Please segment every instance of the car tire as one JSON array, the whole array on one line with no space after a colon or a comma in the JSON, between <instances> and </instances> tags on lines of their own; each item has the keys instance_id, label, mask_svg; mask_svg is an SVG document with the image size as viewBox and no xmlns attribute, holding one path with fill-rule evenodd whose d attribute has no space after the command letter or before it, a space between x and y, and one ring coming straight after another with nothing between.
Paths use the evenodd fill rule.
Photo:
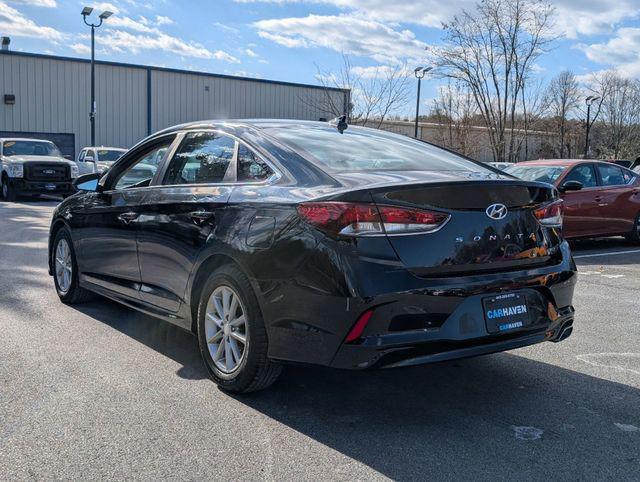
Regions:
<instances>
[{"instance_id":1,"label":"car tire","mask_svg":"<svg viewBox=\"0 0 640 482\"><path fill-rule=\"evenodd\" d=\"M217 385L224 390L235 393L243 393L261 390L273 384L281 373L282 366L268 359L268 337L257 299L248 279L240 270L230 264L220 268L210 275L203 287L198 306L197 332L200 351L210 376ZM244 345L240 340L244 337Z\"/></svg>"},{"instance_id":2,"label":"car tire","mask_svg":"<svg viewBox=\"0 0 640 482\"><path fill-rule=\"evenodd\" d=\"M627 240L634 243L635 244L640 244L640 212L636 217L634 226L631 232L626 236Z\"/></svg>"},{"instance_id":3,"label":"car tire","mask_svg":"<svg viewBox=\"0 0 640 482\"><path fill-rule=\"evenodd\" d=\"M78 304L86 302L92 298L92 293L85 289L79 286L79 279L78 274L77 261L70 234L66 228L62 228L56 234L54 240L52 253L53 273L54 282L56 291L61 301L66 304Z\"/></svg>"},{"instance_id":4,"label":"car tire","mask_svg":"<svg viewBox=\"0 0 640 482\"><path fill-rule=\"evenodd\" d=\"M17 197L15 190L11 186L6 175L2 176L2 198L6 201L11 202L15 202Z\"/></svg>"}]
</instances>

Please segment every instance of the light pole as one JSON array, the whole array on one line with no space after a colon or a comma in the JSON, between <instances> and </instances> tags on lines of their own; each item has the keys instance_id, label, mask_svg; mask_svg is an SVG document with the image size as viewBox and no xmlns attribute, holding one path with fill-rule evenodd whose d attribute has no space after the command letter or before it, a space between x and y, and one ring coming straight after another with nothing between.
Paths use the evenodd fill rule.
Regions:
<instances>
[{"instance_id":1,"label":"light pole","mask_svg":"<svg viewBox=\"0 0 640 482\"><path fill-rule=\"evenodd\" d=\"M415 126L414 137L418 139L418 127L419 117L420 99L421 81L424 77L426 73L433 69L431 67L417 67L414 71L415 76L418 80L417 95L416 109Z\"/></svg>"},{"instance_id":2,"label":"light pole","mask_svg":"<svg viewBox=\"0 0 640 482\"><path fill-rule=\"evenodd\" d=\"M587 159L589 152L589 137L591 124L590 119L590 115L591 105L596 101L600 99L600 97L594 96L588 96L585 100L587 107L586 131L585 145L584 158Z\"/></svg>"},{"instance_id":3,"label":"light pole","mask_svg":"<svg viewBox=\"0 0 640 482\"><path fill-rule=\"evenodd\" d=\"M84 7L81 13L84 23L91 28L91 101L89 117L91 125L91 146L95 146L95 120L96 112L95 89L95 29L100 27L105 19L111 16L113 13L109 11L102 12L99 16L99 23L95 24L87 22L87 18L93 11L93 7Z\"/></svg>"}]
</instances>

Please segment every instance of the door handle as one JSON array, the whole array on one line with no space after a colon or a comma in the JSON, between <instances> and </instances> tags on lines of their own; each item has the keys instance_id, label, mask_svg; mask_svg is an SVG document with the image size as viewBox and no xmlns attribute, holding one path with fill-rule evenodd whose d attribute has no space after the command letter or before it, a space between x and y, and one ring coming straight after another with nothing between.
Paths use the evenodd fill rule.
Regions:
<instances>
[{"instance_id":1,"label":"door handle","mask_svg":"<svg viewBox=\"0 0 640 482\"><path fill-rule=\"evenodd\" d=\"M120 214L118 217L119 220L125 224L128 224L133 221L138 217L138 213L132 212L127 212Z\"/></svg>"},{"instance_id":2,"label":"door handle","mask_svg":"<svg viewBox=\"0 0 640 482\"><path fill-rule=\"evenodd\" d=\"M205 211L196 211L189 213L189 216L196 225L200 225L204 223L214 217L214 213L213 212Z\"/></svg>"}]
</instances>

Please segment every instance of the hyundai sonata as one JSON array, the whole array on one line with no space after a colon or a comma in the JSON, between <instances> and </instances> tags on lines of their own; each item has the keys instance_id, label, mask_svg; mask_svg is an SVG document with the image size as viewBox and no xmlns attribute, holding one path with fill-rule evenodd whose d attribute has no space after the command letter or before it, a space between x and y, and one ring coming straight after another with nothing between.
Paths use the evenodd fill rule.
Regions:
<instances>
[{"instance_id":1,"label":"hyundai sonata","mask_svg":"<svg viewBox=\"0 0 640 482\"><path fill-rule=\"evenodd\" d=\"M164 130L144 140L121 157L105 175L90 174L77 180L79 192L56 208L50 230L49 268L61 301L78 304L94 292L192 331L198 338L201 353L211 378L227 391L244 392L268 387L278 376L285 361L352 369L405 366L491 353L547 341L560 341L571 334L573 318L572 297L577 273L568 246L561 234L562 204L555 189L547 184L519 180L495 169L434 146L399 135L348 125L342 119L332 123L272 120L191 123ZM152 166L141 180L139 165Z\"/></svg>"}]
</instances>

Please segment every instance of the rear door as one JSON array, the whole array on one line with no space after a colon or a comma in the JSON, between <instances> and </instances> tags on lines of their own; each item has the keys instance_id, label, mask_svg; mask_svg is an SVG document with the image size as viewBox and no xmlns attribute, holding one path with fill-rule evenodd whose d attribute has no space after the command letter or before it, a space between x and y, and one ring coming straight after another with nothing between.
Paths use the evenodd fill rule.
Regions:
<instances>
[{"instance_id":1,"label":"rear door","mask_svg":"<svg viewBox=\"0 0 640 482\"><path fill-rule=\"evenodd\" d=\"M574 237L587 236L597 234L604 232L598 217L598 201L600 194L600 188L598 185L596 171L593 163L575 165L560 181L560 186L568 181L579 181L584 187L578 191L568 191L562 194L565 205L563 231L564 235L569 238Z\"/></svg>"},{"instance_id":2,"label":"rear door","mask_svg":"<svg viewBox=\"0 0 640 482\"><path fill-rule=\"evenodd\" d=\"M142 300L173 313L177 312L184 300L188 279L198 254L206 244L208 238L221 222L235 179L236 140L228 135L214 131L198 131L183 134L164 171L139 207L138 227L138 254L142 283L140 295Z\"/></svg>"},{"instance_id":3,"label":"rear door","mask_svg":"<svg viewBox=\"0 0 640 482\"><path fill-rule=\"evenodd\" d=\"M599 193L597 214L599 223L604 234L615 234L628 233L634 228L634 224L638 211L638 202L637 198L638 190L634 183L635 177L629 171L611 163L598 163L597 167L601 188Z\"/></svg>"},{"instance_id":4,"label":"rear door","mask_svg":"<svg viewBox=\"0 0 640 482\"><path fill-rule=\"evenodd\" d=\"M372 190L373 199L378 204L414 207L448 213L451 218L436 231L424 234L400 235L389 235L389 239L396 252L407 268L422 276L452 276L512 269L520 269L548 263L559 254L559 231L552 229L543 230L533 214L533 208L552 200L552 191L551 187L522 182L468 181L434 185L409 185L390 188L379 188Z\"/></svg>"}]
</instances>

